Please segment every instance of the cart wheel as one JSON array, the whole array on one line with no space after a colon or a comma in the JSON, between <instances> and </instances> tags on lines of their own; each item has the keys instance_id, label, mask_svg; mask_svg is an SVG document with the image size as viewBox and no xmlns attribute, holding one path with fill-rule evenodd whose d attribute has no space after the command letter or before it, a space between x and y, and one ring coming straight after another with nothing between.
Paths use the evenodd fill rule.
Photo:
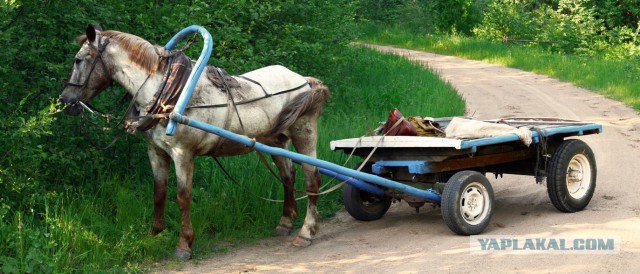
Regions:
<instances>
[{"instance_id":1,"label":"cart wheel","mask_svg":"<svg viewBox=\"0 0 640 274\"><path fill-rule=\"evenodd\" d=\"M593 152L587 144L580 140L573 139L562 142L552 157L548 170L547 183L548 194L553 205L559 210L563 212L576 212L585 208L588 204L593 196L596 184L596 176L597 172L595 158Z\"/></svg>"},{"instance_id":2,"label":"cart wheel","mask_svg":"<svg viewBox=\"0 0 640 274\"><path fill-rule=\"evenodd\" d=\"M481 233L486 228L489 223L491 218L494 198L493 190L487 178L478 172L465 170L457 173L449 179L445 186L442 196L441 207L443 218L448 227L454 232L461 235L472 235Z\"/></svg>"},{"instance_id":3,"label":"cart wheel","mask_svg":"<svg viewBox=\"0 0 640 274\"><path fill-rule=\"evenodd\" d=\"M368 192L359 189L349 184L345 184L343 188L343 202L348 213L357 220L366 221L370 221L380 219L388 210L391 204L391 197L379 197Z\"/></svg>"}]
</instances>

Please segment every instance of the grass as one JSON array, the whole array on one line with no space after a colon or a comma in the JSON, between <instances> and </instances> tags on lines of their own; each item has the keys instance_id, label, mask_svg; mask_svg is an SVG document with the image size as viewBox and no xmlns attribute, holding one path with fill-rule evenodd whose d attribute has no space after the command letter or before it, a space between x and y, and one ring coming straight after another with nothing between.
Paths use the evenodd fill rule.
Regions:
<instances>
[{"instance_id":1,"label":"grass","mask_svg":"<svg viewBox=\"0 0 640 274\"><path fill-rule=\"evenodd\" d=\"M372 27L364 27L364 36L360 39L367 42L391 45L478 60L507 66L553 77L596 92L625 103L640 111L640 55L631 56L625 60L612 60L602 57L591 57L559 54L548 51L537 45L507 44L493 42L457 35L448 36L436 35L417 35L401 29Z\"/></svg>"},{"instance_id":2,"label":"grass","mask_svg":"<svg viewBox=\"0 0 640 274\"><path fill-rule=\"evenodd\" d=\"M107 170L95 177L100 179L93 184L67 188L63 191L49 193L45 199L44 212L33 211L13 214L11 220L0 220L0 273L33 272L42 273L59 272L144 272L160 261L169 262L167 267L181 267L171 258L180 228L180 216L176 200L175 178L170 179L166 211L167 230L154 237L150 235L153 205L151 172L149 168L142 170L131 170L131 176L122 178ZM395 56L384 55L366 48L354 47L337 56L330 75L318 76L332 89L332 98L327 104L321 117L318 158L341 164L347 159L345 154L330 151L329 142L336 139L357 137L365 134L386 119L391 109L397 106L405 115L442 116L463 115L465 106L452 87L444 83L420 65ZM197 160L193 184L191 215L196 237L193 249L196 260L224 253L231 247L253 242L262 238L275 235L275 227L279 219L282 205L258 199L257 195L275 199L282 199L282 186L263 166L255 154L219 159L228 171L239 181L240 185L230 182L210 158L201 158ZM326 218L342 207L339 190L319 198L320 218ZM301 200L297 206L301 212L296 224L299 228L304 217L305 200ZM299 170L296 187L302 189L302 174ZM144 145L133 145L143 153Z\"/></svg>"}]
</instances>

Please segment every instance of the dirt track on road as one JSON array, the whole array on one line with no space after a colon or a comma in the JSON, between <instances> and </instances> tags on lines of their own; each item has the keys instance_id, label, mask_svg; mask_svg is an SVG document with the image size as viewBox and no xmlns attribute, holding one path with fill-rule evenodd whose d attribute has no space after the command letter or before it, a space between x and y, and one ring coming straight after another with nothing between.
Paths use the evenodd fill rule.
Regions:
<instances>
[{"instance_id":1,"label":"dirt track on road","mask_svg":"<svg viewBox=\"0 0 640 274\"><path fill-rule=\"evenodd\" d=\"M545 185L537 185L532 177L512 176L496 179L489 175L496 197L493 217L489 226L482 235L511 235L531 237L576 237L585 236L620 237L620 253L609 255L544 254L539 255L471 254L469 237L454 235L442 220L440 210L425 205L418 214L404 203L396 203L382 219L370 222L355 221L343 209L335 217L321 223L318 235L310 247L300 249L289 244L294 236L269 238L254 245L231 249L228 254L188 263L177 272L186 273L278 273L301 272L324 273L394 273L457 272L588 273L640 273L640 114L623 104L566 83L543 76L495 65L452 57L388 47L376 47L382 51L402 55L421 62L435 71L445 80L451 83L465 99L467 104L467 115L482 119L517 116L553 117L592 121L603 124L603 134L581 137L595 152L598 169L597 186L592 201L584 211L568 214L557 211L548 199Z\"/></svg>"}]
</instances>

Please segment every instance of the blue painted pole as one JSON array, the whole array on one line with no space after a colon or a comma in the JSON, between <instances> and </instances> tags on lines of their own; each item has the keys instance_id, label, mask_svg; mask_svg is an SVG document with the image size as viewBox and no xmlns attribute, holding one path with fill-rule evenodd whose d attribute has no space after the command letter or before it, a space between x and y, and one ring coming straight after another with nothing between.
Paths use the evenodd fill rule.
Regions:
<instances>
[{"instance_id":1,"label":"blue painted pole","mask_svg":"<svg viewBox=\"0 0 640 274\"><path fill-rule=\"evenodd\" d=\"M291 159L296 162L305 163L332 171L339 174L373 184L394 189L417 197L426 199L436 203L441 202L441 196L437 193L431 190L423 190L367 173L361 172L332 163L280 148L268 146L246 137L223 129L188 117L176 112L172 112L170 118L175 122L188 125L239 143L265 153L272 155L285 157Z\"/></svg>"},{"instance_id":2,"label":"blue painted pole","mask_svg":"<svg viewBox=\"0 0 640 274\"><path fill-rule=\"evenodd\" d=\"M175 113L182 114L188 102L202 72L206 66L213 48L213 41L209 32L205 28L196 25L192 25L178 32L164 47L168 50L172 50L175 46L178 43L188 35L198 32L203 37L204 43L203 49L195 65L195 69L191 71L191 73L179 98L173 111ZM176 123L170 119L165 134L172 136L175 134L176 126Z\"/></svg>"},{"instance_id":3,"label":"blue painted pole","mask_svg":"<svg viewBox=\"0 0 640 274\"><path fill-rule=\"evenodd\" d=\"M345 181L349 184L361 190L366 191L372 194L380 197L384 196L384 190L376 186L362 181L351 177L346 176L324 168L318 168L320 173L337 179L341 181Z\"/></svg>"}]
</instances>

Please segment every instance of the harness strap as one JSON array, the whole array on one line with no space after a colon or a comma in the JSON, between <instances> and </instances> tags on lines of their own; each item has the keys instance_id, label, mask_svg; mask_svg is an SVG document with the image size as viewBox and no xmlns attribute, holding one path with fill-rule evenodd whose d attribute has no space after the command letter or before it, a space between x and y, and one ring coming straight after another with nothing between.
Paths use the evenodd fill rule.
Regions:
<instances>
[{"instance_id":1,"label":"harness strap","mask_svg":"<svg viewBox=\"0 0 640 274\"><path fill-rule=\"evenodd\" d=\"M121 128L108 145L104 147L100 147L97 143L93 141L93 138L91 138L87 130L86 116L84 110L82 113L82 128L81 130L85 136L85 137L93 147L100 149L105 150L113 146L116 142L123 134L125 130L124 128ZM100 113L99 111L90 109L89 106L83 105L83 108L88 110L89 112L93 114L96 112ZM101 116L103 115L102 113Z\"/></svg>"},{"instance_id":2,"label":"harness strap","mask_svg":"<svg viewBox=\"0 0 640 274\"><path fill-rule=\"evenodd\" d=\"M279 95L294 91L302 88L309 85L309 83L306 83L296 87L286 90L256 98L251 99L238 102L235 102L236 105L241 105L250 103L264 99L272 96ZM209 108L224 107L228 106L228 103L225 103L221 104L209 104L192 106L188 106L187 109L202 108Z\"/></svg>"},{"instance_id":3,"label":"harness strap","mask_svg":"<svg viewBox=\"0 0 640 274\"><path fill-rule=\"evenodd\" d=\"M113 80L105 63L102 57L102 53L110 42L110 41L107 37L104 44L102 43L102 39L98 39L98 47L93 46L93 44L89 43L88 46L97 52L97 55L85 80L82 84L69 82L70 78L65 80L65 85L75 86L76 87L85 88L88 84L91 77L99 60L100 62L108 79L107 79L111 86L112 82L113 84Z\"/></svg>"},{"instance_id":4,"label":"harness strap","mask_svg":"<svg viewBox=\"0 0 640 274\"><path fill-rule=\"evenodd\" d=\"M243 135L246 135L246 131L241 118L238 111L237 106L233 97L233 95L229 87L227 80L225 80L222 76L223 82L223 88L229 99L228 102L232 105L234 109L243 133ZM222 72L218 70L219 73L222 74Z\"/></svg>"},{"instance_id":5,"label":"harness strap","mask_svg":"<svg viewBox=\"0 0 640 274\"><path fill-rule=\"evenodd\" d=\"M269 97L271 96L262 85L262 84L257 81L256 81L252 79L242 75L238 75L237 77L242 78L248 81L257 85L261 88L265 95L265 97Z\"/></svg>"},{"instance_id":6,"label":"harness strap","mask_svg":"<svg viewBox=\"0 0 640 274\"><path fill-rule=\"evenodd\" d=\"M277 175L270 165L269 164L266 158L263 153L257 150L255 150L260 160L263 164L269 171L277 180L282 181L281 177Z\"/></svg>"}]
</instances>

